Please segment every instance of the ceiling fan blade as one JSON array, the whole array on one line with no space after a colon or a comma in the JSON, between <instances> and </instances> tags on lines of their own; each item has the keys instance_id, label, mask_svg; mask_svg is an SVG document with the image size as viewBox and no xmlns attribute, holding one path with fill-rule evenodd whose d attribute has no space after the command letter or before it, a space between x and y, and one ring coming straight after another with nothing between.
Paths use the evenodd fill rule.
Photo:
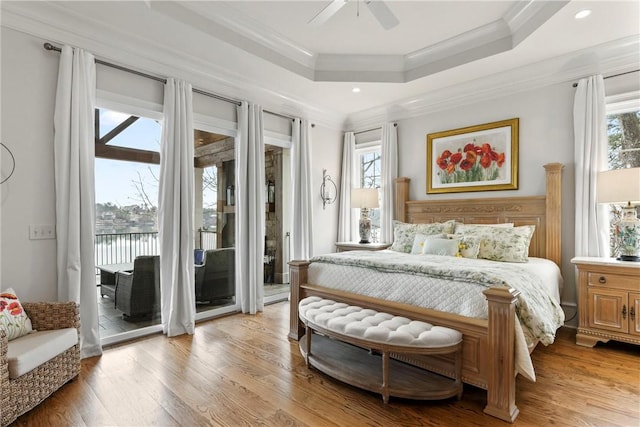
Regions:
<instances>
[{"instance_id":1,"label":"ceiling fan blade","mask_svg":"<svg viewBox=\"0 0 640 427\"><path fill-rule=\"evenodd\" d=\"M329 19L345 5L346 0L334 0L330 3L321 11L308 22L308 24L319 26L325 23Z\"/></svg>"},{"instance_id":2,"label":"ceiling fan blade","mask_svg":"<svg viewBox=\"0 0 640 427\"><path fill-rule=\"evenodd\" d=\"M385 3L384 1L378 0L370 0L365 2L369 8L372 13L380 23L384 29L388 30L394 27L399 24L399 21L393 13Z\"/></svg>"}]
</instances>

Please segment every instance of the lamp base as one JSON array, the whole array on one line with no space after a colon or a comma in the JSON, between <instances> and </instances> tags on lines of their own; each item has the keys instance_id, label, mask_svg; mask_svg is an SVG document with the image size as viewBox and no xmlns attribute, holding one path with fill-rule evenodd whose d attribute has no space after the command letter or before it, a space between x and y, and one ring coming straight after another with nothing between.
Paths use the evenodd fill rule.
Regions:
<instances>
[{"instance_id":1,"label":"lamp base","mask_svg":"<svg viewBox=\"0 0 640 427\"><path fill-rule=\"evenodd\" d=\"M622 255L620 256L615 259L622 261L640 262L640 256L628 255Z\"/></svg>"},{"instance_id":2,"label":"lamp base","mask_svg":"<svg viewBox=\"0 0 640 427\"><path fill-rule=\"evenodd\" d=\"M359 223L359 231L360 243L368 243L371 236L371 222L368 216L368 209L362 209L363 213L361 216Z\"/></svg>"},{"instance_id":3,"label":"lamp base","mask_svg":"<svg viewBox=\"0 0 640 427\"><path fill-rule=\"evenodd\" d=\"M368 240L361 240L357 243L361 244L365 244L372 243Z\"/></svg>"}]
</instances>

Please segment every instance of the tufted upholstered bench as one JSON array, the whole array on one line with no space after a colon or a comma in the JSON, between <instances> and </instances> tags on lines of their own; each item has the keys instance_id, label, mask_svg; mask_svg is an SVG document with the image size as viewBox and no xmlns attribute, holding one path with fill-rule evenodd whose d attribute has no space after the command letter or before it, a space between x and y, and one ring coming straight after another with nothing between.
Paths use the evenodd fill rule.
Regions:
<instances>
[{"instance_id":1,"label":"tufted upholstered bench","mask_svg":"<svg viewBox=\"0 0 640 427\"><path fill-rule=\"evenodd\" d=\"M462 394L461 372L462 368L462 334L455 330L360 307L312 296L301 300L299 304L299 316L305 327L305 339L300 341L300 349L308 366L312 366L340 380L361 388L381 393L385 404L391 396L419 399L442 399L455 396L459 399ZM390 353L428 355L448 355L453 358L454 373L452 379L391 359ZM312 345L314 331L316 336ZM382 356L375 355L376 351Z\"/></svg>"}]
</instances>

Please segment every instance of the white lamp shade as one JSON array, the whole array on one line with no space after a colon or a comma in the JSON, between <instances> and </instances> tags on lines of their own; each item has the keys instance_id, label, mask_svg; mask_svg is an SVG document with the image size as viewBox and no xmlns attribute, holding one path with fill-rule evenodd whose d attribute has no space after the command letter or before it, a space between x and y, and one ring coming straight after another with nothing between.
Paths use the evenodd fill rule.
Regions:
<instances>
[{"instance_id":1,"label":"white lamp shade","mask_svg":"<svg viewBox=\"0 0 640 427\"><path fill-rule=\"evenodd\" d=\"M378 195L378 189L374 188L353 188L351 194L351 208L379 208Z\"/></svg>"},{"instance_id":2,"label":"white lamp shade","mask_svg":"<svg viewBox=\"0 0 640 427\"><path fill-rule=\"evenodd\" d=\"M635 168L628 168L599 172L597 178L597 202L602 203L617 204L640 203L640 167Z\"/></svg>"}]
</instances>

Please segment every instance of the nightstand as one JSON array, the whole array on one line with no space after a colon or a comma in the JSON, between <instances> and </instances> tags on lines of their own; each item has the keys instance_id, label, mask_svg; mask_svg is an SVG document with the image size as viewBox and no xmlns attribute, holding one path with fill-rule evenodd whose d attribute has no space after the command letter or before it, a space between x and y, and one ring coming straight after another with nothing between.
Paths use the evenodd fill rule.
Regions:
<instances>
[{"instance_id":1,"label":"nightstand","mask_svg":"<svg viewBox=\"0 0 640 427\"><path fill-rule=\"evenodd\" d=\"M612 258L577 257L570 260L578 268L578 289L579 323L576 339L576 344L583 346L593 347L598 341L606 342L611 339L640 345L640 262L618 261Z\"/></svg>"},{"instance_id":2,"label":"nightstand","mask_svg":"<svg viewBox=\"0 0 640 427\"><path fill-rule=\"evenodd\" d=\"M391 244L385 243L371 243L361 244L357 242L336 242L335 244L337 252L360 250L377 251L386 249L391 246Z\"/></svg>"}]
</instances>

